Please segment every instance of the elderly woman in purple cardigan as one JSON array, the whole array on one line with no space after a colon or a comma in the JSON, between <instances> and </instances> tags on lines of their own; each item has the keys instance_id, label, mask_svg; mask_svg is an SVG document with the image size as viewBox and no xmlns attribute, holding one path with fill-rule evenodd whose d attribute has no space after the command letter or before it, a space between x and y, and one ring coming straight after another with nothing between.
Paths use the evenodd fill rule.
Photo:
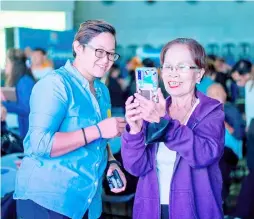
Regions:
<instances>
[{"instance_id":1,"label":"elderly woman in purple cardigan","mask_svg":"<svg viewBox=\"0 0 254 219\"><path fill-rule=\"evenodd\" d=\"M122 154L124 165L127 171L139 178L135 199L133 214L134 219L223 219L221 190L222 186L222 180L219 165L219 161L223 153L224 143L224 117L223 106L216 100L210 98L197 91L195 87L201 80L205 72L205 50L196 40L181 38L168 42L161 51L161 70L165 87L170 96L165 100L160 89L158 90L159 102L155 103L137 94L128 98L126 102L126 119L128 124L122 138Z\"/></svg>"}]
</instances>

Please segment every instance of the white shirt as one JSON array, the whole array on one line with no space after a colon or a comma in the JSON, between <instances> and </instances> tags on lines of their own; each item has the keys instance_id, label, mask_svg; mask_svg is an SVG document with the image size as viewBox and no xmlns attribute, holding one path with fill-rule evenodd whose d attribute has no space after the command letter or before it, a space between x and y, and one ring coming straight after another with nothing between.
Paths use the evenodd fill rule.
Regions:
<instances>
[{"instance_id":1,"label":"white shirt","mask_svg":"<svg viewBox=\"0 0 254 219\"><path fill-rule=\"evenodd\" d=\"M249 127L251 121L254 117L254 86L252 87L253 82L254 84L254 81L251 80L247 82L245 88L245 106L246 120L246 124L247 122L246 126ZM251 90L251 86L252 88Z\"/></svg>"},{"instance_id":2,"label":"white shirt","mask_svg":"<svg viewBox=\"0 0 254 219\"><path fill-rule=\"evenodd\" d=\"M53 71L53 68L51 67L44 67L46 68L32 70L33 75L37 81L38 80L39 80L45 76L49 73Z\"/></svg>"},{"instance_id":3,"label":"white shirt","mask_svg":"<svg viewBox=\"0 0 254 219\"><path fill-rule=\"evenodd\" d=\"M174 170L174 165L176 158L176 152L171 150L166 146L164 142L160 142L159 145L156 160L157 158L157 173L159 182L160 196L160 204L164 204L167 205L169 204L170 190L170 185ZM199 99L198 98L195 104L192 109L188 119L186 120L185 125L186 125L189 119L196 107L199 103Z\"/></svg>"}]
</instances>

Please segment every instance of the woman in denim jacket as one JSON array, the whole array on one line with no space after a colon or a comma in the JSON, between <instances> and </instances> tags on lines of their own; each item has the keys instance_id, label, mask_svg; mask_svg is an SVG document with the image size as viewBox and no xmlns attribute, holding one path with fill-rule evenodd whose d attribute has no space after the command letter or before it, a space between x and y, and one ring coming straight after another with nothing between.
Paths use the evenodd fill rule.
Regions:
<instances>
[{"instance_id":1,"label":"woman in denim jacket","mask_svg":"<svg viewBox=\"0 0 254 219\"><path fill-rule=\"evenodd\" d=\"M117 168L125 186L111 191L118 192L125 190L126 180L113 156L107 143L109 139L120 135L124 129L126 121L122 118L109 118L111 109L109 92L107 88L100 80L119 57L115 50L116 43L115 36L115 29L109 24L103 21L95 20L83 22L74 38L73 47L74 62L69 61L62 67L54 71L43 78L36 84L32 92L30 103L29 131L24 141L25 156L18 172L14 197L17 201L17 216L24 219L64 219L68 218L79 219L83 218L96 219L100 217L102 210L102 202L101 198L103 175L109 160L108 176L113 170Z\"/></svg>"}]
</instances>

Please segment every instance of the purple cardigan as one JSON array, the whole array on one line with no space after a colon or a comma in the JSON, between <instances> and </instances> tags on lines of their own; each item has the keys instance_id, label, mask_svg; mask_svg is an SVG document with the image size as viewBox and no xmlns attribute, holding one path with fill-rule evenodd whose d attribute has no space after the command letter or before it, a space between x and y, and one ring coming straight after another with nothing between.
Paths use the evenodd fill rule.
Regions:
<instances>
[{"instance_id":1,"label":"purple cardigan","mask_svg":"<svg viewBox=\"0 0 254 219\"><path fill-rule=\"evenodd\" d=\"M224 145L224 114L222 105L217 101L206 96L199 92L196 92L200 102L192 114L186 126L180 124L178 120L174 120L167 115L163 118L169 121L164 139L165 144L170 150L178 152L174 166L174 171L171 182L169 211L170 219L222 219L223 217L221 192L222 188L222 179L219 167L219 161L223 153ZM135 197L133 213L133 219L160 219L160 207L159 186L156 168L156 155L158 147L158 143L145 145L145 135L147 127L145 122L141 132L135 135L128 134L128 125L122 137L122 154L124 166L127 171L132 174L139 177L139 180ZM167 98L167 106L169 106L171 99Z\"/></svg>"}]
</instances>

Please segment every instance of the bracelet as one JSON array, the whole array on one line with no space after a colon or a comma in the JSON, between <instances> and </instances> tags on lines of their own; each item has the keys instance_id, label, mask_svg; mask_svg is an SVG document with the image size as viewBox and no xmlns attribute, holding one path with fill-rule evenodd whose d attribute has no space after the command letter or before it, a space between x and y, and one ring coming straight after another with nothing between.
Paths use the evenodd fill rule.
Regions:
<instances>
[{"instance_id":1,"label":"bracelet","mask_svg":"<svg viewBox=\"0 0 254 219\"><path fill-rule=\"evenodd\" d=\"M108 166L109 166L114 163L118 165L120 167L122 167L121 163L119 161L115 160L111 160L109 161L108 162Z\"/></svg>"},{"instance_id":2,"label":"bracelet","mask_svg":"<svg viewBox=\"0 0 254 219\"><path fill-rule=\"evenodd\" d=\"M102 134L100 129L98 125L96 123L95 125L97 128L100 136L99 137L100 140L102 138Z\"/></svg>"},{"instance_id":3,"label":"bracelet","mask_svg":"<svg viewBox=\"0 0 254 219\"><path fill-rule=\"evenodd\" d=\"M84 128L81 129L82 131L85 143L86 146L87 144L87 140Z\"/></svg>"}]
</instances>

